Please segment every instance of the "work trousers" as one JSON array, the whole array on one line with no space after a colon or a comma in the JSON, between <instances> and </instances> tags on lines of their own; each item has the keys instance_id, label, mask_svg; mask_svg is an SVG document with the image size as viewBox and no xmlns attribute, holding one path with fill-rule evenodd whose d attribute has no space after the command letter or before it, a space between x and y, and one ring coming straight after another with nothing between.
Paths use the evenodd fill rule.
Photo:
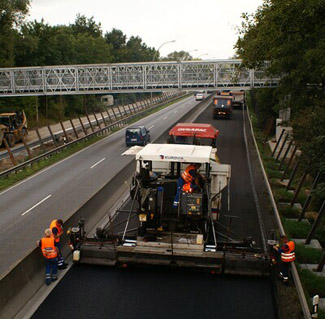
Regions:
<instances>
[{"instance_id":1,"label":"work trousers","mask_svg":"<svg viewBox=\"0 0 325 319\"><path fill-rule=\"evenodd\" d=\"M173 206L174 208L178 207L179 201L180 193L183 188L184 184L186 184L182 177L179 177L177 183L177 191L176 195L174 199ZM193 182L191 184L191 188L194 190L198 190L198 186Z\"/></svg>"},{"instance_id":2,"label":"work trousers","mask_svg":"<svg viewBox=\"0 0 325 319\"><path fill-rule=\"evenodd\" d=\"M179 203L179 200L180 192L183 187L185 183L185 182L182 177L179 177L177 183L177 192L175 198L174 197L173 207L177 207Z\"/></svg>"},{"instance_id":3,"label":"work trousers","mask_svg":"<svg viewBox=\"0 0 325 319\"><path fill-rule=\"evenodd\" d=\"M285 262L281 261L280 264L280 272L281 270L280 274L282 274L283 280L288 280L289 276L289 267L291 263L292 262Z\"/></svg>"},{"instance_id":4,"label":"work trousers","mask_svg":"<svg viewBox=\"0 0 325 319\"><path fill-rule=\"evenodd\" d=\"M49 285L51 283L52 279L53 281L57 279L57 274L58 258L53 258L47 259L46 257L46 266L45 264L46 270L46 275L45 280L47 285Z\"/></svg>"},{"instance_id":5,"label":"work trousers","mask_svg":"<svg viewBox=\"0 0 325 319\"><path fill-rule=\"evenodd\" d=\"M61 252L61 246L60 242L57 242L56 245L58 249L59 253L58 254L58 267L62 267L64 264L64 259Z\"/></svg>"}]
</instances>

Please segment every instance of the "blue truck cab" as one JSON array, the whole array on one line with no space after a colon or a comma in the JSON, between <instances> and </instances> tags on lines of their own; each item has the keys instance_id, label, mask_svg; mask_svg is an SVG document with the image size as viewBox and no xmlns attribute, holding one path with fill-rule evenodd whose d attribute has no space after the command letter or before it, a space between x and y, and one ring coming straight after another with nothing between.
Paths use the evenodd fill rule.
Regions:
<instances>
[{"instance_id":1,"label":"blue truck cab","mask_svg":"<svg viewBox=\"0 0 325 319\"><path fill-rule=\"evenodd\" d=\"M128 127L126 130L125 137L125 142L127 147L131 146L132 145L141 145L143 146L150 142L150 137L149 130L144 126L137 125L137 126Z\"/></svg>"}]
</instances>

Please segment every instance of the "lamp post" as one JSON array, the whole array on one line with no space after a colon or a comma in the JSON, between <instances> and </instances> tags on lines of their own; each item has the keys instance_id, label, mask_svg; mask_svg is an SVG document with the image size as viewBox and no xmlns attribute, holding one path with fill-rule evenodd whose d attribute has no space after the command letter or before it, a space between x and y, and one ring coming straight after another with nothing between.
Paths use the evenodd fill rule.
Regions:
<instances>
[{"instance_id":1,"label":"lamp post","mask_svg":"<svg viewBox=\"0 0 325 319\"><path fill-rule=\"evenodd\" d=\"M173 41L168 41L160 45L155 53L153 57L153 62L154 62L156 57L159 52L160 48L166 44L171 43L173 43L177 41L175 40L171 40Z\"/></svg>"},{"instance_id":2,"label":"lamp post","mask_svg":"<svg viewBox=\"0 0 325 319\"><path fill-rule=\"evenodd\" d=\"M152 61L154 62L156 57L159 52L160 48L166 44L171 43L173 43L177 41L175 40L170 40L172 41L168 41L161 44L158 48L153 57L153 60ZM152 102L153 97L152 95L152 91L151 93L151 104Z\"/></svg>"}]
</instances>

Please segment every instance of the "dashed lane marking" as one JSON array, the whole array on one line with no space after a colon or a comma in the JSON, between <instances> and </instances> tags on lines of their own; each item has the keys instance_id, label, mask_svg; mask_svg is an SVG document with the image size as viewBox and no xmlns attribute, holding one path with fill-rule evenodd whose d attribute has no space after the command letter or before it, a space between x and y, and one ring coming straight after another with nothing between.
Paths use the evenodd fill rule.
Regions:
<instances>
[{"instance_id":1,"label":"dashed lane marking","mask_svg":"<svg viewBox=\"0 0 325 319\"><path fill-rule=\"evenodd\" d=\"M153 128L155 125L153 125L148 128L149 130Z\"/></svg>"},{"instance_id":2,"label":"dashed lane marking","mask_svg":"<svg viewBox=\"0 0 325 319\"><path fill-rule=\"evenodd\" d=\"M106 159L107 158L103 158L90 167L91 168L93 168Z\"/></svg>"},{"instance_id":3,"label":"dashed lane marking","mask_svg":"<svg viewBox=\"0 0 325 319\"><path fill-rule=\"evenodd\" d=\"M162 119L164 120L168 118L169 117L167 116Z\"/></svg>"},{"instance_id":4,"label":"dashed lane marking","mask_svg":"<svg viewBox=\"0 0 325 319\"><path fill-rule=\"evenodd\" d=\"M38 206L52 196L51 194L49 195L36 204L32 207L20 215L23 216L32 210L36 207Z\"/></svg>"}]
</instances>

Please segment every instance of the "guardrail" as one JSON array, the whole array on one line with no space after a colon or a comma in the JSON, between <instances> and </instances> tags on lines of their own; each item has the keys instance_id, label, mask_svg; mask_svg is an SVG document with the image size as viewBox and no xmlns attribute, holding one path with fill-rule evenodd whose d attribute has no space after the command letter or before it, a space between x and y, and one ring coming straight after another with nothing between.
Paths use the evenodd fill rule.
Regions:
<instances>
[{"instance_id":1,"label":"guardrail","mask_svg":"<svg viewBox=\"0 0 325 319\"><path fill-rule=\"evenodd\" d=\"M43 159L49 157L54 154L58 153L64 149L68 148L83 141L98 135L101 135L105 133L118 126L124 126L129 123L136 118L141 117L154 110L160 107L167 102L171 102L177 99L181 96L187 95L186 93L182 92L175 97L171 99L160 102L158 104L134 114L131 115L114 122L96 131L79 138L73 141L67 143L47 152L35 157L4 171L0 173L0 178L4 177L23 169L26 167L38 162Z\"/></svg>"},{"instance_id":2,"label":"guardrail","mask_svg":"<svg viewBox=\"0 0 325 319\"><path fill-rule=\"evenodd\" d=\"M273 194L266 172L264 167L258 147L257 143L255 138L254 131L248 107L247 108L247 115L249 122L250 126L255 147L257 152L258 158L262 171L266 186L268 191L276 221L280 231L280 234L283 235L285 234L284 228L282 224L280 216ZM303 313L305 319L312 319L310 312L305 296L299 276L294 262L292 262L292 274L298 295Z\"/></svg>"}]
</instances>

